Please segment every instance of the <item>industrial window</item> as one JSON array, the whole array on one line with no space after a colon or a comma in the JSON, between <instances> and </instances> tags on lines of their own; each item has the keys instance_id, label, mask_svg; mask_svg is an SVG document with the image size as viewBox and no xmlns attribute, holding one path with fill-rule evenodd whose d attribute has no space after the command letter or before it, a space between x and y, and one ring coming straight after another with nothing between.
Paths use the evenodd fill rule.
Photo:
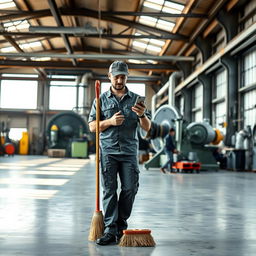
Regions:
<instances>
[{"instance_id":1,"label":"industrial window","mask_svg":"<svg viewBox=\"0 0 256 256\"><path fill-rule=\"evenodd\" d=\"M127 83L126 85L130 91L131 91L141 96L145 96L145 84L141 83ZM111 85L111 83L102 83L101 86L101 93L103 93L108 90L109 90L109 89Z\"/></svg>"},{"instance_id":2,"label":"industrial window","mask_svg":"<svg viewBox=\"0 0 256 256\"><path fill-rule=\"evenodd\" d=\"M73 110L76 106L77 99L76 98L77 94L77 90L75 76L51 76L51 79L56 79L50 81L50 90L49 105L49 109L52 110Z\"/></svg>"},{"instance_id":3,"label":"industrial window","mask_svg":"<svg viewBox=\"0 0 256 256\"><path fill-rule=\"evenodd\" d=\"M192 101L193 106L192 111L192 120L197 122L201 122L203 119L202 104L203 106L203 86L201 84L194 86L192 93L193 96Z\"/></svg>"},{"instance_id":4,"label":"industrial window","mask_svg":"<svg viewBox=\"0 0 256 256\"><path fill-rule=\"evenodd\" d=\"M223 70L216 72L214 76L213 91L213 97L212 101L213 107L213 118L212 125L220 130L225 134L226 132L226 115L227 109L226 111L227 106L226 104L227 86L227 74L226 70Z\"/></svg>"},{"instance_id":5,"label":"industrial window","mask_svg":"<svg viewBox=\"0 0 256 256\"><path fill-rule=\"evenodd\" d=\"M242 119L244 118L244 127L248 125L250 125L253 129L253 127L256 123L256 50L255 50L246 54L243 59L242 72L242 88L241 88L244 92L242 95L243 109L244 115Z\"/></svg>"},{"instance_id":6,"label":"industrial window","mask_svg":"<svg viewBox=\"0 0 256 256\"><path fill-rule=\"evenodd\" d=\"M2 108L13 109L36 109L37 107L37 99L38 85L38 81L28 80L24 79L20 80L17 79L13 80L11 78L7 79L4 78L7 77L11 77L7 74L3 74L2 77L1 86L0 93L1 91L0 100L0 107ZM29 75L21 75L23 77L32 77ZM16 77L19 76L19 75L16 75Z\"/></svg>"},{"instance_id":7,"label":"industrial window","mask_svg":"<svg viewBox=\"0 0 256 256\"><path fill-rule=\"evenodd\" d=\"M243 9L241 9L239 14L240 30L241 31L247 28L254 23L255 23L256 19L256 15L255 10L256 10L255 1L248 1L248 2Z\"/></svg>"},{"instance_id":8,"label":"industrial window","mask_svg":"<svg viewBox=\"0 0 256 256\"><path fill-rule=\"evenodd\" d=\"M246 54L244 57L243 61L242 76L242 86L244 87L252 85L256 83L256 50Z\"/></svg>"}]
</instances>

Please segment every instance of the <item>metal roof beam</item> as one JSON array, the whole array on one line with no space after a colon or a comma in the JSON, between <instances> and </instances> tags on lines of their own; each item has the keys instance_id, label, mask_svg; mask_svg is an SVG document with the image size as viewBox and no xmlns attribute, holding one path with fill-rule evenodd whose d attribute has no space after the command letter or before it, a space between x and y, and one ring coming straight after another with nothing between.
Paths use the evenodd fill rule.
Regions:
<instances>
[{"instance_id":1,"label":"metal roof beam","mask_svg":"<svg viewBox=\"0 0 256 256\"><path fill-rule=\"evenodd\" d=\"M38 37L61 37L60 33L65 34L69 37L78 37L95 38L99 38L100 34L77 34L75 33L76 29L77 28L71 28L73 27L68 28L66 32L59 30L60 32L55 31L51 31L45 32L38 32L38 33L34 31L34 28L41 28L36 26L31 26L30 30L34 32L12 32L0 31L0 35L7 36L22 36L26 37L25 39L33 38ZM153 34L146 35L142 35L110 34L101 34L102 39L110 39L114 38L123 39L141 39L145 38L152 39L164 40L168 39L177 40L188 41L188 37L182 35L169 33L169 35L151 35ZM22 40L22 37L21 39L17 38L14 39L17 40ZM55 27L54 29L59 29ZM45 27L48 28L50 27Z\"/></svg>"},{"instance_id":2,"label":"metal roof beam","mask_svg":"<svg viewBox=\"0 0 256 256\"><path fill-rule=\"evenodd\" d=\"M54 18L58 26L64 26L64 24L59 13L59 11L55 2L55 0L48 0L48 4L49 4L52 15ZM68 38L65 34L61 34L61 36L64 42L64 44L69 54L72 54L73 52L71 45ZM72 61L75 67L78 64L74 58Z\"/></svg>"},{"instance_id":3,"label":"metal roof beam","mask_svg":"<svg viewBox=\"0 0 256 256\"><path fill-rule=\"evenodd\" d=\"M38 53L31 53L25 52L27 53L0 53L0 56L3 57L15 58L20 57L22 58L27 57L27 58L34 57L40 58L43 57L47 57L63 59L73 59L94 60L127 60L131 59L142 60L146 60L167 61L187 61L191 62L195 60L195 58L191 56L185 56L167 55L163 56L153 55L145 55L147 54L139 55L124 55L102 54L70 54Z\"/></svg>"},{"instance_id":4,"label":"metal roof beam","mask_svg":"<svg viewBox=\"0 0 256 256\"><path fill-rule=\"evenodd\" d=\"M22 17L27 19L32 18L36 18L48 16L51 16L51 12L53 16L57 19L59 19L55 22L60 21L61 15L76 16L90 17L93 18L98 19L98 12L90 9L84 8L74 8L70 9L66 8L57 8L56 4L51 1L55 0L48 0L49 3L51 8L51 11L50 10L45 10L35 11L26 16L23 11L23 16L7 15L0 17L0 20L6 20L22 18ZM159 29L136 22L129 20L120 18L112 15L112 16L107 13L101 12L101 18L102 20L111 22L123 25L129 27L137 28L138 29L146 32L150 32L157 33L163 35L168 35L173 34L167 31ZM58 26L63 26L63 23L58 23Z\"/></svg>"},{"instance_id":5,"label":"metal roof beam","mask_svg":"<svg viewBox=\"0 0 256 256\"><path fill-rule=\"evenodd\" d=\"M108 69L111 63L112 62L79 62L79 65L76 67L73 66L71 62L65 61L67 62L61 61L30 61L8 60L0 60L0 67L21 67L21 68L25 67L38 68L36 67L49 68L65 68L77 70L82 69L80 70L89 69L87 70L96 69ZM129 63L129 69L131 70L150 71L148 70L163 71L175 71L179 70L175 66L168 64L137 64Z\"/></svg>"},{"instance_id":6,"label":"metal roof beam","mask_svg":"<svg viewBox=\"0 0 256 256\"><path fill-rule=\"evenodd\" d=\"M91 33L87 28L81 27L64 27L44 26L29 26L29 31L37 34L38 33L46 33L46 35L52 34L56 35L58 33L71 35L75 35L77 37L97 37L101 36L101 37L106 39L109 38L117 38L140 39L145 38L160 39L164 39L181 40L188 41L188 37L178 34L170 33L162 35L154 35L150 34L144 35L145 34L140 35L136 35L116 34L106 34L106 32L101 33Z\"/></svg>"},{"instance_id":7,"label":"metal roof beam","mask_svg":"<svg viewBox=\"0 0 256 256\"><path fill-rule=\"evenodd\" d=\"M123 12L106 11L102 11L101 14L106 17L111 16L141 16L162 17L172 17L176 18L180 17L193 18L207 18L209 17L205 14L197 13L191 13L183 14L185 13L176 14L172 13L156 12L127 12L121 11ZM24 18L28 19L37 18L43 17L51 15L51 11L48 9L41 9L43 10L25 11L12 11L0 10L0 13L9 13L1 16L0 19L1 21L8 20ZM86 13L81 13L78 15L73 14L75 15L73 16L87 16ZM70 15L72 15L72 12L73 8L69 11ZM67 10L67 8L62 8L62 10ZM82 9L86 10L90 10L88 9L82 8ZM76 10L75 8L76 12L77 14L77 8Z\"/></svg>"}]
</instances>

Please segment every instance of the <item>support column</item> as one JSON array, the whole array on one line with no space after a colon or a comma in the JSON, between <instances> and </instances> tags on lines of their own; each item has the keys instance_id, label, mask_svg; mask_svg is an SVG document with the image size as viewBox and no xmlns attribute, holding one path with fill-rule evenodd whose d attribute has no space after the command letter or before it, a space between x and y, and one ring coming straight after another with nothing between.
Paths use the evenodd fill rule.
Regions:
<instances>
[{"instance_id":1,"label":"support column","mask_svg":"<svg viewBox=\"0 0 256 256\"><path fill-rule=\"evenodd\" d=\"M189 76L192 72L192 66L191 62L177 62L177 67L180 68L178 69L182 71L182 76L184 79Z\"/></svg>"},{"instance_id":2,"label":"support column","mask_svg":"<svg viewBox=\"0 0 256 256\"><path fill-rule=\"evenodd\" d=\"M229 42L233 37L237 35L238 23L238 13L234 13L227 12L223 10L219 11L219 12L217 16L217 19L223 27L226 33L227 42Z\"/></svg>"},{"instance_id":3,"label":"support column","mask_svg":"<svg viewBox=\"0 0 256 256\"><path fill-rule=\"evenodd\" d=\"M237 130L237 126L238 112L238 71L237 62L235 59L228 56L223 56L220 61L226 69L227 71L227 121L226 119L227 124L227 128L226 132L225 143L227 146L231 146L231 139L232 135L234 135Z\"/></svg>"},{"instance_id":4,"label":"support column","mask_svg":"<svg viewBox=\"0 0 256 256\"><path fill-rule=\"evenodd\" d=\"M209 119L210 123L212 122L212 103L211 105L212 97L211 79L212 78L206 75L203 74L198 76L199 81L202 83L203 87L203 118L205 119Z\"/></svg>"},{"instance_id":5,"label":"support column","mask_svg":"<svg viewBox=\"0 0 256 256\"><path fill-rule=\"evenodd\" d=\"M211 53L212 45L210 40L206 38L202 38L201 36L199 37L197 37L195 41L195 44L202 54L202 58L203 64L211 55Z\"/></svg>"},{"instance_id":6,"label":"support column","mask_svg":"<svg viewBox=\"0 0 256 256\"><path fill-rule=\"evenodd\" d=\"M184 88L183 90L182 88L182 93L184 96L184 118L187 122L191 122L192 120L192 115L191 117L192 113L191 111L192 109L192 96L190 87L188 90L188 88Z\"/></svg>"}]
</instances>

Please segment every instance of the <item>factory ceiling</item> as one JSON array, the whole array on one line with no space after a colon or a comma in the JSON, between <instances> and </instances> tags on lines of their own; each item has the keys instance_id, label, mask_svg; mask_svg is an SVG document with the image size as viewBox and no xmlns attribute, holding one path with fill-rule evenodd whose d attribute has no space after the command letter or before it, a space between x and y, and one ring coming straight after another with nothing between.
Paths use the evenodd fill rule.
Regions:
<instances>
[{"instance_id":1,"label":"factory ceiling","mask_svg":"<svg viewBox=\"0 0 256 256\"><path fill-rule=\"evenodd\" d=\"M91 72L96 75L106 74L106 70L112 61L116 59L127 60L132 76L142 77L146 80L151 81L161 80L165 74L166 76L179 69L179 66L189 64L195 60L196 39L217 28L216 18L219 11L224 8L228 9L237 4L238 0L153 0L36 0L0 0L0 69L32 67L42 75L52 72Z\"/></svg>"}]
</instances>

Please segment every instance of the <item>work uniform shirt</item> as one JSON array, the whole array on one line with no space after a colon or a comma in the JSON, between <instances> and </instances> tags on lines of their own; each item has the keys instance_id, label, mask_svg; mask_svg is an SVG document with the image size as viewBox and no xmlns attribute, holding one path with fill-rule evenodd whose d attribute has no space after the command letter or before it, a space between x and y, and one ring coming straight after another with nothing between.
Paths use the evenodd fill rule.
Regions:
<instances>
[{"instance_id":1,"label":"work uniform shirt","mask_svg":"<svg viewBox=\"0 0 256 256\"><path fill-rule=\"evenodd\" d=\"M100 104L101 108L100 115L100 121L104 120L109 119L116 113L120 111L124 116L125 120L121 125L117 126L111 126L107 128L107 129L100 133L100 142L101 150L103 154L113 154L136 155L138 152L138 137L137 130L139 123L139 119L136 113L131 110L132 106L134 106L136 99L138 95L130 91L126 87L127 91L126 93L120 100L109 90L100 95ZM94 100L89 117L88 122L96 120L96 100ZM146 115L150 118L150 114L146 111Z\"/></svg>"},{"instance_id":2,"label":"work uniform shirt","mask_svg":"<svg viewBox=\"0 0 256 256\"><path fill-rule=\"evenodd\" d=\"M166 150L173 152L176 148L176 147L173 141L173 138L169 133L166 137L165 142L165 146Z\"/></svg>"}]
</instances>

